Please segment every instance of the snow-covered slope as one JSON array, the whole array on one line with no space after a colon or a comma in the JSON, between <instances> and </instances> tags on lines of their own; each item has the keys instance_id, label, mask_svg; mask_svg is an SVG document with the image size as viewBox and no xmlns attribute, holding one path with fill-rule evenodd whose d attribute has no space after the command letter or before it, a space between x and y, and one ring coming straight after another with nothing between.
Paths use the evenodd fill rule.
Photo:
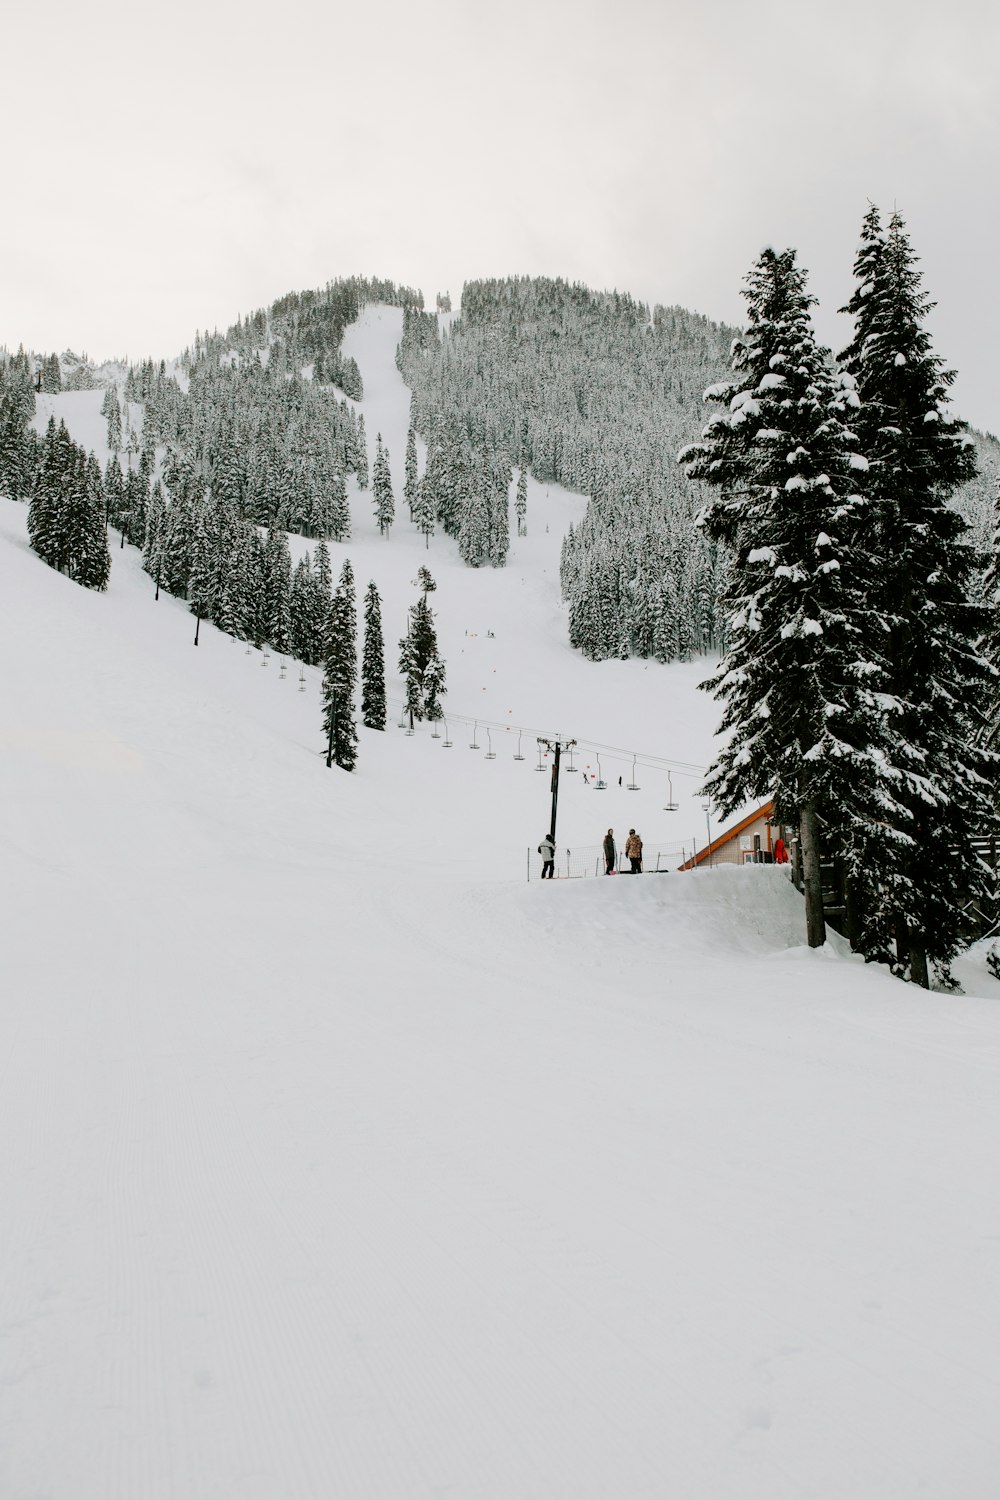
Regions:
<instances>
[{"instance_id":1,"label":"snow-covered slope","mask_svg":"<svg viewBox=\"0 0 1000 1500\"><path fill-rule=\"evenodd\" d=\"M318 685L205 628L196 651L185 606L153 594L133 552L115 552L110 593L90 595L43 567L26 547L23 507L0 501L2 754L0 1070L0 1495L13 1500L248 1496L580 1500L677 1495L689 1500L992 1498L996 1489L1000 1224L1000 989L975 964L966 965L967 998L914 993L835 950L803 950L801 901L776 869L525 883L523 862L548 820L548 779L512 757L506 732L496 760L419 735L362 733L358 774L328 773L318 752ZM533 490L529 534L504 574L468 573L439 541L430 554L453 710L705 763L714 709L692 688L699 669L581 661L563 645L556 572L559 535L574 498ZM618 791L600 793L566 778L559 841L595 843L609 822L668 840L665 785ZM422 548L401 522L383 542L359 496L351 555L361 585L375 576L400 634ZM372 310L351 337L366 383L366 426L389 441L401 495L400 389L393 385L391 312ZM75 394L79 437L98 393ZM689 780L680 821L704 821Z\"/></svg>"}]
</instances>

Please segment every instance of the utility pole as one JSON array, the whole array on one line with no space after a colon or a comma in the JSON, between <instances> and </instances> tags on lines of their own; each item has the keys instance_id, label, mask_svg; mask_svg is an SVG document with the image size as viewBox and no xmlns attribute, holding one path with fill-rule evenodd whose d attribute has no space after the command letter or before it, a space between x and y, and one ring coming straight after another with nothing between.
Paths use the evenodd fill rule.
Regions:
<instances>
[{"instance_id":1,"label":"utility pole","mask_svg":"<svg viewBox=\"0 0 1000 1500\"><path fill-rule=\"evenodd\" d=\"M554 753L554 758L551 775L552 806L549 833L555 842L561 753L576 745L575 739L564 741L557 739L552 741L538 736L537 743Z\"/></svg>"}]
</instances>

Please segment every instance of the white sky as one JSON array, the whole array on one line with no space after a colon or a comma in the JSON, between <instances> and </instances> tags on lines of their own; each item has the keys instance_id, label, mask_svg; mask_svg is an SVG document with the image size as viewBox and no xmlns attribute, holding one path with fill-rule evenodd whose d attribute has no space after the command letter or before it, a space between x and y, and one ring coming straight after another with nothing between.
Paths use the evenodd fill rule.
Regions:
<instances>
[{"instance_id":1,"label":"white sky","mask_svg":"<svg viewBox=\"0 0 1000 1500\"><path fill-rule=\"evenodd\" d=\"M463 280L484 275L553 274L738 321L742 278L764 243L795 245L812 276L821 336L838 348L848 337L834 310L849 297L856 236L869 199L905 214L933 298L936 351L958 370L957 409L978 426L1000 431L996 262L1000 8L985 0L842 0L837 6L805 0L509 0L500 8L463 0L324 0L181 0L155 7L141 0L51 0L7 8L3 29L6 154L2 192L7 211L0 243L0 342L136 357L177 353L199 327L219 326L285 292L357 272L459 294Z\"/></svg>"}]
</instances>

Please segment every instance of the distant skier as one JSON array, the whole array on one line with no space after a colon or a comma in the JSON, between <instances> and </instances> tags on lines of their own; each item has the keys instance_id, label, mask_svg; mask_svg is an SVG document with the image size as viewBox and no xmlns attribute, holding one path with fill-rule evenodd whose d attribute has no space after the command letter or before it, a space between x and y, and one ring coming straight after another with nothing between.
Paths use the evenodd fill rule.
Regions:
<instances>
[{"instance_id":1,"label":"distant skier","mask_svg":"<svg viewBox=\"0 0 1000 1500\"><path fill-rule=\"evenodd\" d=\"M630 861L630 873L642 873L642 841L636 830L631 828L624 847L624 852Z\"/></svg>"},{"instance_id":2,"label":"distant skier","mask_svg":"<svg viewBox=\"0 0 1000 1500\"><path fill-rule=\"evenodd\" d=\"M614 873L617 860L617 852L612 828L609 828L603 842L603 849L606 866L606 876Z\"/></svg>"},{"instance_id":3,"label":"distant skier","mask_svg":"<svg viewBox=\"0 0 1000 1500\"><path fill-rule=\"evenodd\" d=\"M554 877L554 862L555 848L554 839L551 834L547 834L538 847L538 852L542 855L543 861L541 875L542 879Z\"/></svg>"}]
</instances>

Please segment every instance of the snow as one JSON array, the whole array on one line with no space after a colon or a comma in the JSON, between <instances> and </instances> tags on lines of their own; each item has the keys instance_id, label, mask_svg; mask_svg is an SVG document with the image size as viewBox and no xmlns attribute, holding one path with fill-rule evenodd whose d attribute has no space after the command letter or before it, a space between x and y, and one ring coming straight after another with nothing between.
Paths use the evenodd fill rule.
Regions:
<instances>
[{"instance_id":1,"label":"snow","mask_svg":"<svg viewBox=\"0 0 1000 1500\"><path fill-rule=\"evenodd\" d=\"M542 1500L681 1495L687 1500L992 1498L997 1471L1000 991L979 949L958 967L967 996L918 993L850 957L835 937L819 954L804 949L802 900L775 867L539 883L536 846L548 823L548 778L512 758L513 731L497 730L498 759L429 737L362 731L357 775L325 770L316 687L203 626L197 651L185 607L153 592L132 550L114 551L110 593L87 594L43 566L27 549L24 507L0 500L3 825L0 1095L0 1492L6 1500L201 1497ZM603 794L567 774L560 798L559 847L637 826L648 843L689 840L705 826L694 766L707 763L718 708L694 687L712 664L588 663L568 649L557 583L558 542L580 499L533 484L525 539L500 573L466 571L439 537L429 556L454 716L554 730L622 748ZM401 496L406 395L390 362L399 315L372 308L348 340L364 376L366 427L387 439ZM381 540L367 495L355 498L351 555L360 587L375 576L400 634L423 546L403 519ZM680 813L665 814L666 767L640 769L641 793L617 788L633 747L673 760ZM82 436L98 437L100 392L48 398Z\"/></svg>"}]
</instances>

